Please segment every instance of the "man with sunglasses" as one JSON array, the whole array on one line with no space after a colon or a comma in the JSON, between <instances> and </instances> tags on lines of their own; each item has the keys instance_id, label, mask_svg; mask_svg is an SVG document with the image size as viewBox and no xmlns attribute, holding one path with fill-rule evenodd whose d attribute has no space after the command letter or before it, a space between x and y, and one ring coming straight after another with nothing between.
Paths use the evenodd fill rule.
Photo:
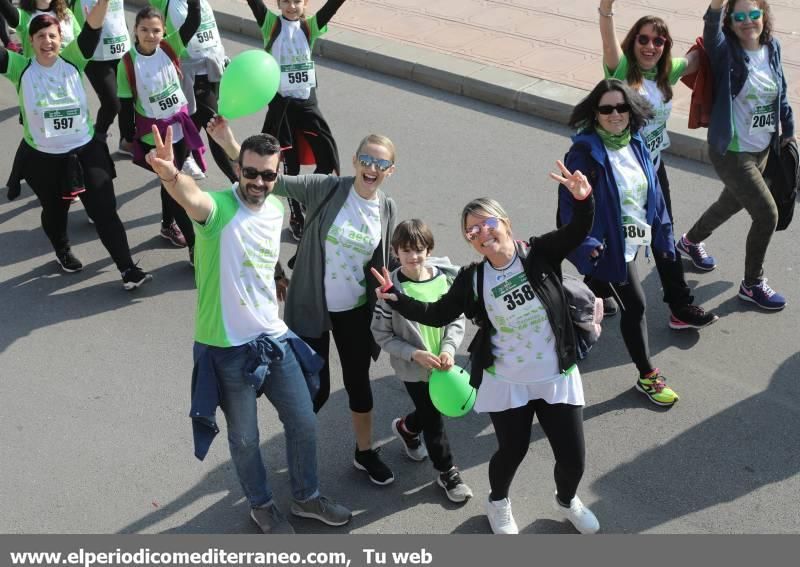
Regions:
<instances>
[{"instance_id":1,"label":"man with sunglasses","mask_svg":"<svg viewBox=\"0 0 800 567\"><path fill-rule=\"evenodd\" d=\"M350 521L351 511L320 495L317 475L316 422L310 394L315 385L305 377L317 373L322 365L318 356L289 329L279 315L275 277L283 218L283 205L273 194L280 160L280 145L274 137L263 134L248 137L238 149L239 182L227 190L204 193L190 176L182 174L173 163L172 129L168 127L164 140L153 127L155 147L146 158L172 197L184 208L196 227L195 272L198 295L196 314L191 416L193 423L196 456L202 460L218 430L215 421L216 407L221 406L227 423L230 454L239 479L251 507L250 516L264 533L295 533L291 525L274 502L260 450L256 398L263 392L278 412L285 429L288 470L292 491L291 514L338 526ZM213 136L223 118L215 117L208 124L208 133ZM222 144L230 157L229 144Z\"/></svg>"}]
</instances>

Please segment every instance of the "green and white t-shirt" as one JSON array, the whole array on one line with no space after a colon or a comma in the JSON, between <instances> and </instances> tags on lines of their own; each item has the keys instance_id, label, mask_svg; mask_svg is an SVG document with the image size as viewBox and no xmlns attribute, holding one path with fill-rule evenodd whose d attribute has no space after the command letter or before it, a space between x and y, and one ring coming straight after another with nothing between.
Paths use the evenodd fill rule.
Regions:
<instances>
[{"instance_id":1,"label":"green and white t-shirt","mask_svg":"<svg viewBox=\"0 0 800 567\"><path fill-rule=\"evenodd\" d=\"M733 124L733 137L727 150L735 152L760 152L769 146L772 136L776 129L777 116L774 110L774 103L778 93L778 87L775 74L770 67L768 47L762 46L759 50L753 51L745 50L748 73L747 80L733 102L732 120Z\"/></svg>"},{"instance_id":2,"label":"green and white t-shirt","mask_svg":"<svg viewBox=\"0 0 800 567\"><path fill-rule=\"evenodd\" d=\"M619 194L622 223L623 237L625 241L625 261L629 262L635 258L639 245L650 245L651 235L651 228L647 223L647 209L648 187L647 178L640 165L631 147L627 145L619 150L607 150L608 156L617 186Z\"/></svg>"},{"instance_id":3,"label":"green and white t-shirt","mask_svg":"<svg viewBox=\"0 0 800 567\"><path fill-rule=\"evenodd\" d=\"M196 238L194 254L196 284L198 291L195 331L195 340L200 343L220 347L237 346L247 343L264 333L274 338L283 335L289 329L280 318L274 279L275 267L279 257L280 241L284 212L282 203L275 196L269 196L259 212L248 209L240 199L235 185L229 190L209 193L214 203L211 213L205 223L194 223Z\"/></svg>"},{"instance_id":4,"label":"green and white t-shirt","mask_svg":"<svg viewBox=\"0 0 800 567\"><path fill-rule=\"evenodd\" d=\"M181 86L180 78L172 61L165 51L159 47L150 55L140 54L136 48L130 51L136 79L137 92L135 97L132 92L123 59L118 63L117 76L118 96L122 98L135 98L135 110L140 115L155 119L165 119L171 117L188 103ZM165 39L179 57L186 49L178 32L172 32ZM180 124L173 124L173 141L178 142L184 137ZM147 144L154 145L152 133L141 138Z\"/></svg>"},{"instance_id":5,"label":"green and white t-shirt","mask_svg":"<svg viewBox=\"0 0 800 567\"><path fill-rule=\"evenodd\" d=\"M450 286L446 275L437 268L433 266L434 274L430 279L419 281L408 280L401 272L399 275L401 291L406 295L417 300L428 303L432 303L438 300L446 293ZM444 327L433 327L416 323L426 349L436 355L440 354L441 343L444 333Z\"/></svg>"},{"instance_id":6,"label":"green and white t-shirt","mask_svg":"<svg viewBox=\"0 0 800 567\"><path fill-rule=\"evenodd\" d=\"M192 38L186 46L185 56L194 61L201 61L207 59L214 59L221 70L224 66L225 52L213 10L207 0L200 0L201 20L197 30ZM188 4L186 0L151 0L150 3L158 8L167 16L167 33L170 34L180 29L186 19L188 11ZM198 67L197 74L207 74L203 67Z\"/></svg>"},{"instance_id":7,"label":"green and white t-shirt","mask_svg":"<svg viewBox=\"0 0 800 567\"><path fill-rule=\"evenodd\" d=\"M302 99L308 99L312 88L316 86L315 66L312 57L313 46L317 38L327 32L327 25L320 29L317 24L316 15L305 19L309 27L310 42L306 37L299 20L288 20L269 11L262 27L262 32L266 46L269 40L272 29L276 22L280 17L280 33L273 43L270 51L281 69L281 78L278 92L281 96Z\"/></svg>"},{"instance_id":8,"label":"green and white t-shirt","mask_svg":"<svg viewBox=\"0 0 800 567\"><path fill-rule=\"evenodd\" d=\"M37 10L32 13L22 10L18 8L19 23L15 29L15 31L21 42L23 47L22 55L30 58L34 57L33 47L30 40L29 29L31 20L37 16L43 14L47 14L57 18L58 17L55 11L43 11ZM59 20L59 25L61 33L61 47L62 51L79 35L81 28L71 10L67 9L65 20Z\"/></svg>"},{"instance_id":9,"label":"green and white t-shirt","mask_svg":"<svg viewBox=\"0 0 800 567\"><path fill-rule=\"evenodd\" d=\"M658 168L661 152L671 146L667 130L667 122L670 116L672 108L672 101L665 102L663 96L655 80L644 79L637 91L648 100L653 107L655 115L642 130L641 134L644 138L654 164ZM670 85L675 86L687 68L688 61L684 58L672 58L672 67L668 78ZM605 78L616 78L626 82L629 67L627 57L623 54L617 68L612 72L604 65Z\"/></svg>"},{"instance_id":10,"label":"green and white t-shirt","mask_svg":"<svg viewBox=\"0 0 800 567\"><path fill-rule=\"evenodd\" d=\"M325 241L325 269L324 282L326 303L329 311L338 312L350 310L367 303L365 275L364 270L371 258L381 238L380 204L378 198L367 200L358 195L353 187L330 228Z\"/></svg>"},{"instance_id":11,"label":"green and white t-shirt","mask_svg":"<svg viewBox=\"0 0 800 567\"><path fill-rule=\"evenodd\" d=\"M534 292L526 276L521 259L516 255L508 265L497 270L488 262L484 262L483 300L492 328L492 350L495 365L485 370L474 408L478 412L493 412L523 406L533 399L542 399L548 403L584 404L582 385L579 370L574 366L564 373L560 371L555 338L545 308Z\"/></svg>"},{"instance_id":12,"label":"green and white t-shirt","mask_svg":"<svg viewBox=\"0 0 800 567\"><path fill-rule=\"evenodd\" d=\"M101 31L101 36L91 60L100 61L111 61L120 59L132 47L126 24L123 0L109 0L108 10ZM73 0L74 4L78 8L73 12L80 27L84 26L86 15L97 5L97 0Z\"/></svg>"},{"instance_id":13,"label":"green and white t-shirt","mask_svg":"<svg viewBox=\"0 0 800 567\"><path fill-rule=\"evenodd\" d=\"M76 41L64 49L51 67L44 67L36 61L12 52L8 53L9 60L5 76L17 87L19 104L22 114L25 141L32 147L45 153L62 154L84 145L90 141L94 133L87 97L82 81L83 70L88 62L83 56Z\"/></svg>"}]
</instances>

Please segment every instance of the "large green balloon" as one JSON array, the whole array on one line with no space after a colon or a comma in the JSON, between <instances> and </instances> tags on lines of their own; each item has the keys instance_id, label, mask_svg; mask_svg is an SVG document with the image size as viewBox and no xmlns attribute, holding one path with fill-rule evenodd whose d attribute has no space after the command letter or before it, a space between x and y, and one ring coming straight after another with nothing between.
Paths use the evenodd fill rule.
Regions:
<instances>
[{"instance_id":1,"label":"large green balloon","mask_svg":"<svg viewBox=\"0 0 800 567\"><path fill-rule=\"evenodd\" d=\"M225 70L221 79L219 99L219 115L229 119L239 118L262 110L274 97L278 89L280 81L280 69L274 58L268 53L262 50L247 50L234 57Z\"/></svg>"},{"instance_id":2,"label":"large green balloon","mask_svg":"<svg viewBox=\"0 0 800 567\"><path fill-rule=\"evenodd\" d=\"M451 417L460 417L465 415L473 408L477 393L476 389L469 385L469 373L455 364L450 370L445 371L433 369L431 373L429 384L429 393L434 406L444 415Z\"/></svg>"}]
</instances>

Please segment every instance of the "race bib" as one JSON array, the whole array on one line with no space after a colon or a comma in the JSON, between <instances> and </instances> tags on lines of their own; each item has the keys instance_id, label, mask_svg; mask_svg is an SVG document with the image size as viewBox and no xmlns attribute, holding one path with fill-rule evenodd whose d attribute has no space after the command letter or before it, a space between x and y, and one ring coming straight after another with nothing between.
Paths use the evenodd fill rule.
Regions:
<instances>
[{"instance_id":1,"label":"race bib","mask_svg":"<svg viewBox=\"0 0 800 567\"><path fill-rule=\"evenodd\" d=\"M280 88L281 92L310 88L316 86L315 66L313 61L287 65L281 65L281 79Z\"/></svg>"},{"instance_id":2,"label":"race bib","mask_svg":"<svg viewBox=\"0 0 800 567\"><path fill-rule=\"evenodd\" d=\"M754 109L750 124L750 134L763 133L771 133L775 131L775 113L771 104L767 105L756 106Z\"/></svg>"},{"instance_id":3,"label":"race bib","mask_svg":"<svg viewBox=\"0 0 800 567\"><path fill-rule=\"evenodd\" d=\"M45 137L50 138L76 133L80 130L81 118L81 110L79 106L50 110L43 111Z\"/></svg>"},{"instance_id":4,"label":"race bib","mask_svg":"<svg viewBox=\"0 0 800 567\"><path fill-rule=\"evenodd\" d=\"M648 246L651 242L651 226L643 222L638 222L633 217L625 216L622 220L622 228L626 246L629 245L637 246L641 245Z\"/></svg>"},{"instance_id":5,"label":"race bib","mask_svg":"<svg viewBox=\"0 0 800 567\"><path fill-rule=\"evenodd\" d=\"M118 36L102 38L102 55L105 61L118 58L125 54L128 50L128 35L122 35Z\"/></svg>"},{"instance_id":6,"label":"race bib","mask_svg":"<svg viewBox=\"0 0 800 567\"><path fill-rule=\"evenodd\" d=\"M648 133L646 136L646 144L649 152L653 155L668 147L666 132L666 125L662 124L661 126Z\"/></svg>"},{"instance_id":7,"label":"race bib","mask_svg":"<svg viewBox=\"0 0 800 567\"><path fill-rule=\"evenodd\" d=\"M154 117L158 119L163 119L168 118L175 114L181 107L187 104L185 96L179 85L174 84L159 93L150 95L148 98Z\"/></svg>"},{"instance_id":8,"label":"race bib","mask_svg":"<svg viewBox=\"0 0 800 567\"><path fill-rule=\"evenodd\" d=\"M531 302L537 298L524 272L520 272L499 285L491 288L491 293L495 299L500 299L504 304L505 312L503 316L506 323L499 328L503 332L519 332L533 324L538 318L531 309Z\"/></svg>"},{"instance_id":9,"label":"race bib","mask_svg":"<svg viewBox=\"0 0 800 567\"><path fill-rule=\"evenodd\" d=\"M219 34L217 25L214 19L209 20L211 21L204 22L200 25L194 37L197 43L196 47L201 50L206 50L216 48L219 44Z\"/></svg>"}]
</instances>

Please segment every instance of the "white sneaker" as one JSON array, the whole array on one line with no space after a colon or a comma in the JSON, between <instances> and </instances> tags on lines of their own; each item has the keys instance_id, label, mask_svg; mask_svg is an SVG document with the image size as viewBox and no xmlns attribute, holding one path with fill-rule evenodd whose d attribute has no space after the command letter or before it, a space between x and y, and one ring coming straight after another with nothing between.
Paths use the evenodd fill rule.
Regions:
<instances>
[{"instance_id":1,"label":"white sneaker","mask_svg":"<svg viewBox=\"0 0 800 567\"><path fill-rule=\"evenodd\" d=\"M200 168L192 156L188 156L183 165L182 171L196 180L201 180L206 178L206 174Z\"/></svg>"},{"instance_id":2,"label":"white sneaker","mask_svg":"<svg viewBox=\"0 0 800 567\"><path fill-rule=\"evenodd\" d=\"M497 501L487 500L487 516L491 527L494 534L518 534L519 530L512 513L510 502L508 498Z\"/></svg>"},{"instance_id":3,"label":"white sneaker","mask_svg":"<svg viewBox=\"0 0 800 567\"><path fill-rule=\"evenodd\" d=\"M582 502L577 495L573 498L568 508L563 506L558 500L557 493L554 493L553 506L554 510L560 514L565 519L569 520L576 529L582 534L595 534L600 528L599 523L595 515Z\"/></svg>"}]
</instances>

